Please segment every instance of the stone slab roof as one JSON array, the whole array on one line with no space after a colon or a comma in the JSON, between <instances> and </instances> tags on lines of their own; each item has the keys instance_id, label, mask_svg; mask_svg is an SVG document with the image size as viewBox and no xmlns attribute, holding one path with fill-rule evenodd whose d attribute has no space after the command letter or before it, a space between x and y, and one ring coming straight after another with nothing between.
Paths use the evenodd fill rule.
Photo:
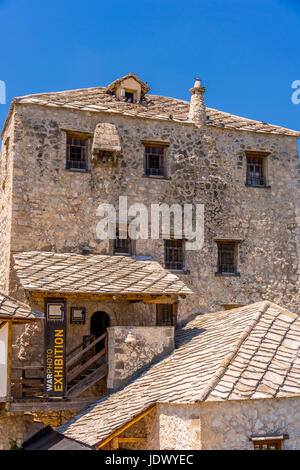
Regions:
<instances>
[{"instance_id":1,"label":"stone slab roof","mask_svg":"<svg viewBox=\"0 0 300 470\"><path fill-rule=\"evenodd\" d=\"M0 293L0 320L11 320L22 321L27 322L42 319L43 315L39 312L31 308L27 305L18 301L7 295L1 292Z\"/></svg>"},{"instance_id":2,"label":"stone slab roof","mask_svg":"<svg viewBox=\"0 0 300 470\"><path fill-rule=\"evenodd\" d=\"M72 253L64 253L42 252L33 251L14 254L16 272L22 286L25 290L41 291L79 293L106 294L188 294L192 292L176 275L164 269L158 262L149 260L143 261L125 256L93 255L88 256Z\"/></svg>"},{"instance_id":3,"label":"stone slab roof","mask_svg":"<svg viewBox=\"0 0 300 470\"><path fill-rule=\"evenodd\" d=\"M118 100L114 95L108 93L108 88L102 87L89 88L58 92L28 95L13 99L12 107L14 103L33 104L47 106L54 108L65 108L80 111L116 113L128 116L133 116L179 122L188 122L189 102L173 98L156 95L146 95L142 103L131 103ZM229 129L263 133L285 135L299 137L300 133L295 131L278 126L237 116L211 108L206 108L207 116L207 125Z\"/></svg>"},{"instance_id":4,"label":"stone slab roof","mask_svg":"<svg viewBox=\"0 0 300 470\"><path fill-rule=\"evenodd\" d=\"M157 403L187 404L204 401L242 400L291 397L300 396L300 317L274 304L267 302L260 302L241 308L198 316L177 332L176 337L177 348L170 356L155 364L119 391L105 397L57 429L61 434L93 446L98 445L117 430L147 409Z\"/></svg>"}]
</instances>

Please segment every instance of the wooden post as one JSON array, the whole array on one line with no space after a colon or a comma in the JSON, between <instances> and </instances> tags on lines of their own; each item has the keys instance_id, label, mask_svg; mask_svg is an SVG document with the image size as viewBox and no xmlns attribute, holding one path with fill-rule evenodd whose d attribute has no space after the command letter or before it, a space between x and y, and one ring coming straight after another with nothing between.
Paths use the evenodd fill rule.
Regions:
<instances>
[{"instance_id":1,"label":"wooden post","mask_svg":"<svg viewBox=\"0 0 300 470\"><path fill-rule=\"evenodd\" d=\"M111 442L111 446L112 450L116 450L119 449L119 441L117 437L115 438L113 438Z\"/></svg>"},{"instance_id":2,"label":"wooden post","mask_svg":"<svg viewBox=\"0 0 300 470\"><path fill-rule=\"evenodd\" d=\"M105 350L105 359L107 363L108 361L108 333L106 330L105 342L105 346L104 344Z\"/></svg>"},{"instance_id":3,"label":"wooden post","mask_svg":"<svg viewBox=\"0 0 300 470\"><path fill-rule=\"evenodd\" d=\"M7 401L10 401L11 397L11 379L12 359L12 321L8 321L8 330L7 351L7 394L6 392Z\"/></svg>"}]
</instances>

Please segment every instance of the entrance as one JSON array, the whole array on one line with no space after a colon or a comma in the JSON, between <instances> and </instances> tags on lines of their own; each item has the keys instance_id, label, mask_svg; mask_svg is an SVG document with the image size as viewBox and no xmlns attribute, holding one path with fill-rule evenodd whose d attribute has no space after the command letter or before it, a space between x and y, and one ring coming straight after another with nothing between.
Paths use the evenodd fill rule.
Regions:
<instances>
[{"instance_id":1,"label":"entrance","mask_svg":"<svg viewBox=\"0 0 300 470\"><path fill-rule=\"evenodd\" d=\"M97 338L104 334L109 326L110 322L109 315L105 312L101 311L97 311L91 316L90 323L90 333L96 337ZM96 344L96 353L100 352L104 347L105 343L104 339L100 341L100 342Z\"/></svg>"}]
</instances>

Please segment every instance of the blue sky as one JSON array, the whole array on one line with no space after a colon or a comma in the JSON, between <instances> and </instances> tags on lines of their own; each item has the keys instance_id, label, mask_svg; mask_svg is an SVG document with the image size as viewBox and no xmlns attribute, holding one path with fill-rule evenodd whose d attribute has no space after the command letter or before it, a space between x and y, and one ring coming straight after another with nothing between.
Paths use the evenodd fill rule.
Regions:
<instances>
[{"instance_id":1,"label":"blue sky","mask_svg":"<svg viewBox=\"0 0 300 470\"><path fill-rule=\"evenodd\" d=\"M1 54L0 79L5 81L7 89L7 105L0 105L0 126L2 127L11 99L25 94L106 85L115 79L132 71L149 83L152 93L186 99L190 98L189 89L192 85L195 76L199 76L207 87L206 98L207 106L243 116L300 130L300 106L291 103L291 85L294 80L300 80L300 0L116 0L112 2L105 0L0 0L0 22Z\"/></svg>"}]
</instances>

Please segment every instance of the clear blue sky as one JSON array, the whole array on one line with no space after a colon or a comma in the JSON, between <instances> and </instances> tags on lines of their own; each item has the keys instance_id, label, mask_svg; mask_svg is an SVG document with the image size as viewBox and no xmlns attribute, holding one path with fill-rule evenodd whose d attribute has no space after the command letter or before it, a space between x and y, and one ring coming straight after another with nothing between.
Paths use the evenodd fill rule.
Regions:
<instances>
[{"instance_id":1,"label":"clear blue sky","mask_svg":"<svg viewBox=\"0 0 300 470\"><path fill-rule=\"evenodd\" d=\"M189 90L195 76L199 76L207 87L206 102L208 106L250 118L256 119L300 130L300 105L293 105L291 101L291 83L300 78L300 0L68 0L0 0L0 28L1 48L0 79L7 83L7 105L0 105L0 123L1 129L12 97L33 93L98 86L105 86L115 79L132 71L149 83L152 93L186 99L190 98Z\"/></svg>"}]
</instances>

